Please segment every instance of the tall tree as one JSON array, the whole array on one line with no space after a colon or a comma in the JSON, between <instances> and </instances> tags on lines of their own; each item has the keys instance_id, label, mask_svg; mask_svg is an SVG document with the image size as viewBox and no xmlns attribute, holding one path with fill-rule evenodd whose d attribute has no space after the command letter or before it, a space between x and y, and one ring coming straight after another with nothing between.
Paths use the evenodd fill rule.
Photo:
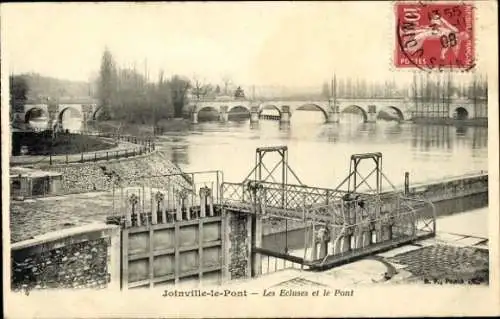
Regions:
<instances>
[{"instance_id":1,"label":"tall tree","mask_svg":"<svg viewBox=\"0 0 500 319\"><path fill-rule=\"evenodd\" d=\"M184 78L177 75L174 75L169 82L169 86L171 94L172 102L174 109L174 117L178 118L182 116L184 107L187 103L187 93L191 85L189 80Z\"/></svg>"},{"instance_id":2,"label":"tall tree","mask_svg":"<svg viewBox=\"0 0 500 319\"><path fill-rule=\"evenodd\" d=\"M324 98L329 98L330 96L330 87L328 83L329 82L324 82L322 88L321 96Z\"/></svg>"},{"instance_id":3,"label":"tall tree","mask_svg":"<svg viewBox=\"0 0 500 319\"><path fill-rule=\"evenodd\" d=\"M115 64L114 60L110 51L106 48L103 54L101 61L101 65L99 74L98 89L98 93L99 107L102 107L99 118L105 120L110 119L111 115L110 110L114 101L115 97L116 85L116 71Z\"/></svg>"},{"instance_id":4,"label":"tall tree","mask_svg":"<svg viewBox=\"0 0 500 319\"><path fill-rule=\"evenodd\" d=\"M352 78L347 78L345 84L345 97L348 98L352 98L353 96L353 87Z\"/></svg>"},{"instance_id":5,"label":"tall tree","mask_svg":"<svg viewBox=\"0 0 500 319\"><path fill-rule=\"evenodd\" d=\"M29 90L29 86L25 78L21 76L16 76L12 75L9 77L10 97L10 108L12 113L18 112L22 112L26 103Z\"/></svg>"},{"instance_id":6,"label":"tall tree","mask_svg":"<svg viewBox=\"0 0 500 319\"><path fill-rule=\"evenodd\" d=\"M366 80L364 79L362 79L359 84L358 90L361 98L367 98L368 96L368 85Z\"/></svg>"},{"instance_id":7,"label":"tall tree","mask_svg":"<svg viewBox=\"0 0 500 319\"><path fill-rule=\"evenodd\" d=\"M230 77L228 75L224 75L222 79L224 86L224 95L229 95L229 86L231 83L232 82Z\"/></svg>"},{"instance_id":8,"label":"tall tree","mask_svg":"<svg viewBox=\"0 0 500 319\"><path fill-rule=\"evenodd\" d=\"M341 98L345 98L346 96L346 92L345 83L344 79L340 78L338 82L338 88L337 97Z\"/></svg>"},{"instance_id":9,"label":"tall tree","mask_svg":"<svg viewBox=\"0 0 500 319\"><path fill-rule=\"evenodd\" d=\"M174 111L172 102L172 98L170 90L168 81L165 81L164 76L164 72L160 71L158 83L155 91L155 95L153 105L153 123L156 125L161 118L166 118L170 117L174 115Z\"/></svg>"}]
</instances>

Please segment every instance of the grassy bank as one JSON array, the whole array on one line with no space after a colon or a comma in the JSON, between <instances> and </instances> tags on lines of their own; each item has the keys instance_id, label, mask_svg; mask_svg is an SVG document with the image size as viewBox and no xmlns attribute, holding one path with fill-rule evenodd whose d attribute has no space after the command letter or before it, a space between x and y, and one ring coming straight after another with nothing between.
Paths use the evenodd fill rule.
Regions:
<instances>
[{"instance_id":1,"label":"grassy bank","mask_svg":"<svg viewBox=\"0 0 500 319\"><path fill-rule=\"evenodd\" d=\"M29 132L13 133L13 155L15 156L20 155L21 147L23 146L27 147L27 155L57 155L72 154L84 152L92 152L109 149L115 147L116 143L104 140L98 137L77 134L65 133L59 134L53 138L51 133L47 131L39 133L33 132Z\"/></svg>"},{"instance_id":2,"label":"grassy bank","mask_svg":"<svg viewBox=\"0 0 500 319\"><path fill-rule=\"evenodd\" d=\"M140 137L141 136L152 136L155 134L160 134L170 132L184 131L190 128L191 124L189 120L182 118L174 118L176 119L161 120L157 123L156 128L151 124L147 124L125 123L111 120L109 121L97 121L91 125L93 128L103 132L117 133L118 132L122 134L128 134Z\"/></svg>"}]
</instances>

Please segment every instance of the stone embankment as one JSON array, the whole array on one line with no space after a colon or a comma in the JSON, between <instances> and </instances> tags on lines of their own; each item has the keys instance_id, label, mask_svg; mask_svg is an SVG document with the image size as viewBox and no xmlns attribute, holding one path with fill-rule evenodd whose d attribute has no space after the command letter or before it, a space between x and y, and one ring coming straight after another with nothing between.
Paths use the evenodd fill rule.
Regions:
<instances>
[{"instance_id":1,"label":"stone embankment","mask_svg":"<svg viewBox=\"0 0 500 319\"><path fill-rule=\"evenodd\" d=\"M58 172L63 174L62 187L61 194L79 193L93 191L106 191L112 189L114 183L116 187L124 187L142 184L149 176L154 176L172 174L180 174L181 170L167 159L166 155L161 151L155 151L154 153L125 159L84 163L78 163L40 167L40 169ZM151 178L152 187L157 187L165 182L165 178ZM185 180L179 175L176 182L185 183Z\"/></svg>"},{"instance_id":2,"label":"stone embankment","mask_svg":"<svg viewBox=\"0 0 500 319\"><path fill-rule=\"evenodd\" d=\"M114 226L95 224L65 230L61 230L43 235L35 239L13 244L11 248L11 287L13 291L23 291L27 293L33 289L56 288L106 288L119 286L120 233L118 227Z\"/></svg>"}]
</instances>

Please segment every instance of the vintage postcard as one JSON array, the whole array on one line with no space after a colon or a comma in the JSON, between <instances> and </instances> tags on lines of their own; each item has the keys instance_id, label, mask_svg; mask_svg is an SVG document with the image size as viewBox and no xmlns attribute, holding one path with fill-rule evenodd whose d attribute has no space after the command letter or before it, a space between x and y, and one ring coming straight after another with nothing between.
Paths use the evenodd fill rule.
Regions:
<instances>
[{"instance_id":1,"label":"vintage postcard","mask_svg":"<svg viewBox=\"0 0 500 319\"><path fill-rule=\"evenodd\" d=\"M1 5L2 135L3 294L6 318L307 317L450 316L500 315L498 183L498 26L496 1L448 1L227 2L11 3Z\"/></svg>"}]
</instances>

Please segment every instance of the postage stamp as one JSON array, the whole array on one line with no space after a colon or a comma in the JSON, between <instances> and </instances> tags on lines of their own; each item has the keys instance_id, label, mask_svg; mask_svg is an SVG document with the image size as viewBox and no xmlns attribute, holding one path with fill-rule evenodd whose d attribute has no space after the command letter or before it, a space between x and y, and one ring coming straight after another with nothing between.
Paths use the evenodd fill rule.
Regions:
<instances>
[{"instance_id":1,"label":"postage stamp","mask_svg":"<svg viewBox=\"0 0 500 319\"><path fill-rule=\"evenodd\" d=\"M475 67L474 8L471 3L456 2L444 3L420 2L416 3L396 2L394 10L396 21L396 42L394 62L396 68L417 68L427 70L455 69L467 71Z\"/></svg>"}]
</instances>

